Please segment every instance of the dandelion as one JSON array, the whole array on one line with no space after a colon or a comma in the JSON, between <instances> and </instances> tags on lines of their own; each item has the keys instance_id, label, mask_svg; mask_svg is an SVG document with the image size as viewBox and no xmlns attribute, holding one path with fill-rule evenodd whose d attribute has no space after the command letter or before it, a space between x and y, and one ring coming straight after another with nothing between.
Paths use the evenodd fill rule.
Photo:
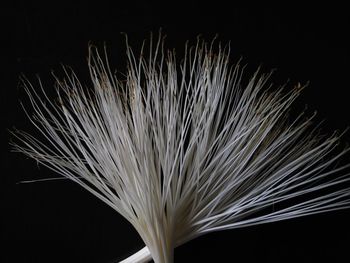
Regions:
<instances>
[{"instance_id":1,"label":"dandelion","mask_svg":"<svg viewBox=\"0 0 350 263\"><path fill-rule=\"evenodd\" d=\"M312 124L315 114L308 118L302 113L293 121L289 121L289 109L304 87L299 85L288 91L282 87L275 89L268 83L270 75L257 72L250 78L247 84L243 84L243 68L238 64L230 65L229 58L230 49L219 45L216 52L213 43L208 44L199 39L193 48L186 45L184 58L178 63L174 52L165 50L164 41L159 34L158 41L149 41L149 50L145 56L145 45L138 56L127 46L128 67L123 80L111 72L106 54L101 56L95 47L90 47L88 62L92 84L92 90L85 89L73 72L65 68L66 76L62 81L56 77L57 101L53 102L49 99L40 81L40 93L24 78L23 83L34 111L31 121L41 134L41 139L22 131L13 132L19 141L14 148L80 185L117 211L133 225L147 247L122 262L146 262L152 259L157 263L172 263L174 256L174 248L199 236L215 231L245 227L346 208L350 206L349 164L337 165L341 157L348 153L349 149L336 150L341 134L335 133L328 137L322 136Z\"/></svg>"}]
</instances>

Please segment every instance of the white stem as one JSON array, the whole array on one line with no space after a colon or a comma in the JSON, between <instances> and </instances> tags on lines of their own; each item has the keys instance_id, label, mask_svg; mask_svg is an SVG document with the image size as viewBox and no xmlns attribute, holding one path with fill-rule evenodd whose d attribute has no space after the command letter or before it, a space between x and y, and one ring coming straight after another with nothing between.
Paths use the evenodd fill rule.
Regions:
<instances>
[{"instance_id":1,"label":"white stem","mask_svg":"<svg viewBox=\"0 0 350 263\"><path fill-rule=\"evenodd\" d=\"M118 263L144 263L149 262L152 258L149 249L146 247L144 247L144 248L134 254L123 260Z\"/></svg>"}]
</instances>

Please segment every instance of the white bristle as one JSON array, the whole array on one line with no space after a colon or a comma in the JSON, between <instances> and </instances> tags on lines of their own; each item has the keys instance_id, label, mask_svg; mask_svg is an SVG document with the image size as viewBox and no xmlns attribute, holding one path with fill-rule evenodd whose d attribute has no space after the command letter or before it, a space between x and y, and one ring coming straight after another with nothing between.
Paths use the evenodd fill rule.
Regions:
<instances>
[{"instance_id":1,"label":"white bristle","mask_svg":"<svg viewBox=\"0 0 350 263\"><path fill-rule=\"evenodd\" d=\"M286 93L282 88L273 89L267 84L270 74L255 73L245 86L242 80L243 68L238 64L229 66L229 48L220 48L216 54L212 46L200 40L194 47L186 48L186 53L181 63L177 62L174 52L166 52L163 47L163 40L159 37L149 54L136 56L127 45L128 67L125 80L121 80L112 74L106 59L102 59L94 47L90 48L89 65L93 90L85 90L74 73L66 70L66 80L57 80L58 102L51 102L40 82L40 93L27 80L23 81L34 111L31 121L42 134L42 140L22 131L14 133L20 141L15 148L60 174L76 182L113 208L130 222L141 236L147 247L126 262L146 262L152 258L157 263L172 263L174 248L201 235L214 231L243 227L293 218L323 212L347 208L350 204L350 190L345 183L349 181L349 164L336 167L336 162L350 150L334 151L340 136L335 134L327 138L310 128L313 116L307 120L302 113L295 121L288 121L288 110L303 88L299 85ZM274 204L275 210L267 209Z\"/></svg>"}]
</instances>

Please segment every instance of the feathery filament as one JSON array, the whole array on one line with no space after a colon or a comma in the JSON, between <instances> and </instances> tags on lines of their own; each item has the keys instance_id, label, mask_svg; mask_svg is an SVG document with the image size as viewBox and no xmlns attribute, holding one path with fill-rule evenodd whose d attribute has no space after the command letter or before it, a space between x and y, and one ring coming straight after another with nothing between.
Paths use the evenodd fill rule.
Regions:
<instances>
[{"instance_id":1,"label":"feathery filament","mask_svg":"<svg viewBox=\"0 0 350 263\"><path fill-rule=\"evenodd\" d=\"M336 167L336 162L350 150L347 148L339 152L336 148L340 135L334 134L327 138L310 127L314 116L308 119L302 113L292 123L288 119L288 110L303 88L299 85L286 93L282 88L275 90L268 86L269 74L255 73L246 85L242 86L243 68L238 64L229 66L229 48L220 48L216 55L212 46L199 40L196 46L186 49L185 58L178 64L174 52L164 51L163 42L160 36L154 47L151 39L149 56L136 56L127 45L128 67L125 80L121 81L111 71L107 62L91 46L89 60L89 67L93 90L86 91L74 73L66 70L66 80L56 79L58 103L50 102L40 82L40 93L27 80L23 81L34 111L34 117L29 118L42 135L40 139L22 131L14 133L20 141L15 148L49 168L79 184L117 211L133 225L147 246L139 255L124 262L142 262L150 260L150 254L156 263L172 262L174 248L201 235L215 231L243 227L340 209L348 208L350 203L350 189L345 185L349 180L349 164ZM268 209L274 204L275 210Z\"/></svg>"}]
</instances>

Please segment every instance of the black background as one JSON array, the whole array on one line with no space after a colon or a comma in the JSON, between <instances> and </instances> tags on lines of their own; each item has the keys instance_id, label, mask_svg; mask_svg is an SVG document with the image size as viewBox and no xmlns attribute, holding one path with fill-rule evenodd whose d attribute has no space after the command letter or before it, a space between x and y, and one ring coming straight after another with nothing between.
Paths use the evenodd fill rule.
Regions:
<instances>
[{"instance_id":1,"label":"black background","mask_svg":"<svg viewBox=\"0 0 350 263\"><path fill-rule=\"evenodd\" d=\"M22 180L45 178L56 175L52 172L19 154L11 153L8 143L11 137L7 130L15 127L29 131L33 130L20 107L19 100L27 101L19 82L21 72L34 82L36 73L42 78L48 91L52 90L50 74L51 70L59 72L61 63L71 66L83 80L87 80L88 72L86 62L88 41L100 46L106 43L115 67L122 71L125 61L123 32L128 33L131 46L138 47L144 38L148 38L150 31L157 33L160 27L167 36L166 44L170 48L182 49L186 40L194 43L198 34L209 41L218 33L218 40L224 43L231 41L232 60L237 61L242 55L244 64L248 64L247 75L252 74L260 64L265 72L276 67L272 81L281 85L289 79L290 84L311 82L296 105L301 111L307 102L310 111L318 110L318 120L326 119L323 129L327 132L344 129L350 124L349 111L349 45L347 41L349 18L346 8L287 6L279 8L242 8L216 3L206 4L202 1L188 2L183 6L176 2L161 5L146 1L96 1L90 4L86 1L65 3L58 1L35 2L31 1L17 1L8 9L4 9L7 16L5 43L9 44L9 49L2 52L11 59L6 67L3 85L1 91L2 122L5 126L2 130L2 215L1 237L5 246L1 245L1 262L114 262L125 257L144 245L129 223L110 208L78 186L68 181L60 181L26 184L16 184ZM322 258L326 262L346 262L350 260L349 247L350 241L349 210L330 213L259 226L210 234L175 249L175 262L319 262ZM347 134L343 141L350 141Z\"/></svg>"}]
</instances>

